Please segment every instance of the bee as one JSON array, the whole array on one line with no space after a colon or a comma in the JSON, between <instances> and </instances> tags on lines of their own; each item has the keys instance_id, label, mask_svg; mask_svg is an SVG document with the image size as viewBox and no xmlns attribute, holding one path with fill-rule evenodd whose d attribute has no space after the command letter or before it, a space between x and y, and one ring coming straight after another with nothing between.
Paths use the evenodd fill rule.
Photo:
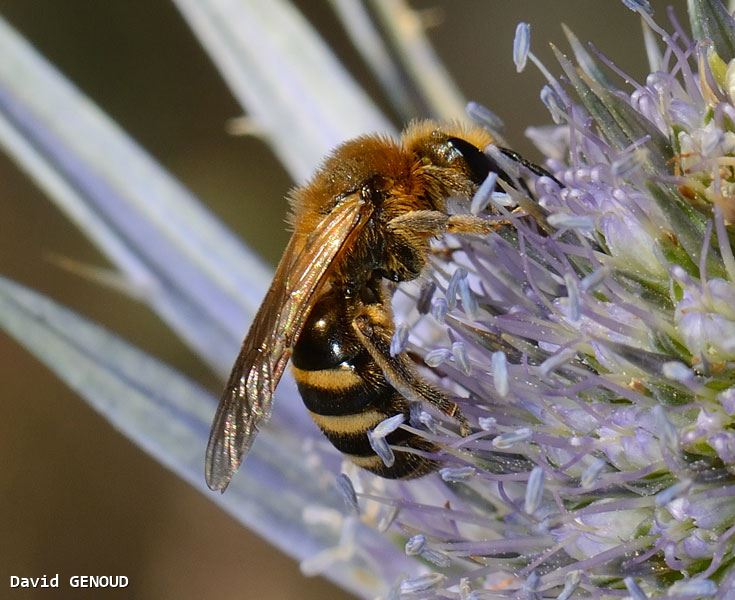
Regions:
<instances>
[{"instance_id":1,"label":"bee","mask_svg":"<svg viewBox=\"0 0 735 600\"><path fill-rule=\"evenodd\" d=\"M271 285L243 343L216 411L206 453L205 478L210 489L224 491L252 444L259 427L270 416L273 394L290 358L297 387L311 417L333 445L355 464L385 478L414 478L436 469L436 461L414 452L396 452L394 463L388 467L372 448L366 433L388 417L402 413L408 421L410 403L426 403L459 422L463 434L470 430L458 406L441 391L421 378L406 354L391 355L390 346L394 331L389 283L415 280L426 267L432 238L445 234L472 235L488 233L495 226L489 221L469 214L447 215L446 200L451 197L470 199L492 170L512 185L510 178L482 150L494 141L485 129L424 121L411 124L398 140L376 135L362 136L337 147L307 184L292 191L290 198L292 236L279 263ZM386 436L393 447L435 452L439 449L422 437L399 428ZM509 151L502 152L537 172L546 172Z\"/></svg>"}]
</instances>

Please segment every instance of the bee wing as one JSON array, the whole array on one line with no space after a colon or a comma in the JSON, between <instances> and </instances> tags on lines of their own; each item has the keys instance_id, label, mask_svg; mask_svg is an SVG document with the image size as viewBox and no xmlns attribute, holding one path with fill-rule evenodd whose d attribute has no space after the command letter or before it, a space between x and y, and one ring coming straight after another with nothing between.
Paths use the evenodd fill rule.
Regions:
<instances>
[{"instance_id":1,"label":"bee wing","mask_svg":"<svg viewBox=\"0 0 735 600\"><path fill-rule=\"evenodd\" d=\"M361 198L358 192L343 199L317 226L305 241L292 237L278 266L271 285L255 317L237 358L216 412L206 452L205 475L209 489L224 491L251 445L261 423L269 417L273 394L292 352L292 347L300 334L318 291L335 260L344 249L349 248L368 220L372 210Z\"/></svg>"}]
</instances>

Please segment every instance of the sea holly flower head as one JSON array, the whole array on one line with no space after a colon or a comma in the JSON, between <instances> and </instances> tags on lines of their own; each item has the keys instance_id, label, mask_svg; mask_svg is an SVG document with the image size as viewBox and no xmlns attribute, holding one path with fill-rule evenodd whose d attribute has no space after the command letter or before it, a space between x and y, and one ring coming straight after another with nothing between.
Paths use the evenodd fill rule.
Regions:
<instances>
[{"instance_id":1,"label":"sea holly flower head","mask_svg":"<svg viewBox=\"0 0 735 600\"><path fill-rule=\"evenodd\" d=\"M453 260L432 271L432 311L398 316L413 323L407 349L423 359L437 383L455 391L464 412L477 427L465 438L436 416L403 424L441 446L445 465L437 474L412 483L381 482L350 468L360 504L380 513L397 509L392 528L407 536L406 554L440 553L441 561L425 560L426 573L399 581L393 595L403 598L608 597L703 597L735 593L731 538L735 532L732 364L735 335L735 286L729 215L735 146L735 108L727 87L729 69L710 38L689 39L678 22L671 20L672 35L654 21L648 8L628 2L663 44L653 72L640 84L621 73L609 58L589 51L569 34L577 65L557 50L564 77L555 79L529 50L529 27L519 24L513 58L520 69L527 59L539 65L549 81L541 94L557 125L528 132L548 158L549 175L529 170L491 148L487 150L515 180L516 185L491 182L513 205L488 203L489 191L482 188L471 207L486 206L511 223L485 239L455 239L444 242ZM691 13L695 24L716 9L697 2ZM716 35L735 39L731 18ZM406 286L404 294L419 298L423 291ZM610 82L617 74L630 88L626 90Z\"/></svg>"}]
</instances>

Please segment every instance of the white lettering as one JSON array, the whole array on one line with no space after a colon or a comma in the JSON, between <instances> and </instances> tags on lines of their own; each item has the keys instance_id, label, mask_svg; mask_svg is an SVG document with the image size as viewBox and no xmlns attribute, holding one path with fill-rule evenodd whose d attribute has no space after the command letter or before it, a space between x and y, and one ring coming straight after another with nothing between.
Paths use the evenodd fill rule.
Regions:
<instances>
[{"instance_id":1,"label":"white lettering","mask_svg":"<svg viewBox=\"0 0 735 600\"><path fill-rule=\"evenodd\" d=\"M59 575L57 573L49 579L47 575L44 575L40 577L30 577L10 576L10 587L13 588L19 587L28 588L35 588L40 587L44 588L51 587L59 587Z\"/></svg>"},{"instance_id":2,"label":"white lettering","mask_svg":"<svg viewBox=\"0 0 735 600\"><path fill-rule=\"evenodd\" d=\"M69 577L69 585L74 588L124 588L128 586L129 580L127 576L112 576L102 575L100 576L80 575Z\"/></svg>"}]
</instances>

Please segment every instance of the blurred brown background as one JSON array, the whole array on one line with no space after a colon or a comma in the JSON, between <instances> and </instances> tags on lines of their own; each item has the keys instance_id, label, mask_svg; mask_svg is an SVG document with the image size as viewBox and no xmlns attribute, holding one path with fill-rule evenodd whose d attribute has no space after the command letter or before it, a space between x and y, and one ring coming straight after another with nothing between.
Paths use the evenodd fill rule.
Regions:
<instances>
[{"instance_id":1,"label":"blurred brown background","mask_svg":"<svg viewBox=\"0 0 735 600\"><path fill-rule=\"evenodd\" d=\"M4 465L0 473L0 598L101 597L109 595L144 599L255 598L281 599L344 598L348 595L321 580L302 578L298 566L247 531L117 433L10 339L0 333L0 455ZM269 260L275 263L286 240L282 222L286 207L283 197L292 182L259 140L227 136L224 122L241 111L171 3L159 0L0 0L0 13L237 232ZM592 40L622 68L639 80L646 70L638 18L617 2L581 0L527 1L414 0L416 8L439 8L444 21L429 34L466 96L492 107L506 122L509 143L534 160L539 156L522 135L524 127L550 121L537 97L543 79L533 67L516 75L510 55L516 22L532 23L532 47L556 73L546 41L567 48L558 23L565 22L584 40ZM144 307L114 293L61 271L45 259L52 253L99 265L107 263L6 157L0 153L0 273L39 290L108 327L218 392L221 383ZM362 83L370 87L383 107L387 106L329 10L329 3L301 1L300 5ZM126 575L131 580L128 590L70 590L62 581L73 574ZM9 590L9 575L38 576L61 573L61 590ZM665 2L653 2L659 23L666 23ZM679 14L684 13L684 0L673 2Z\"/></svg>"}]
</instances>

